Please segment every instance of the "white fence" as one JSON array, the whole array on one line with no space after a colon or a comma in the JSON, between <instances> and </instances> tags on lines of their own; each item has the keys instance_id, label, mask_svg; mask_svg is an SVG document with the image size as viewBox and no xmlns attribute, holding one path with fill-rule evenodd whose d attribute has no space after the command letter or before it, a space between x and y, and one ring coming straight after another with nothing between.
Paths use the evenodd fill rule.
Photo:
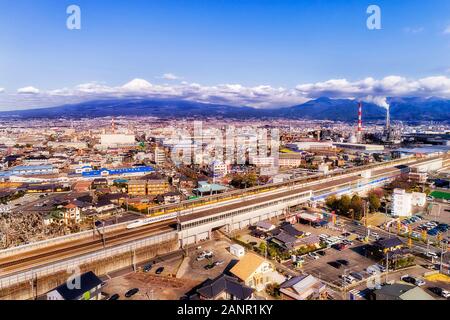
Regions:
<instances>
[{"instance_id":1,"label":"white fence","mask_svg":"<svg viewBox=\"0 0 450 320\"><path fill-rule=\"evenodd\" d=\"M136 250L141 248L146 247L160 243L177 239L177 231L166 233L150 237L149 238L117 246L93 253L62 261L53 263L27 271L22 272L12 275L0 278L0 289L9 287L16 284L22 283L48 275L63 271L73 270L79 266L112 257L127 252L131 253Z\"/></svg>"}]
</instances>

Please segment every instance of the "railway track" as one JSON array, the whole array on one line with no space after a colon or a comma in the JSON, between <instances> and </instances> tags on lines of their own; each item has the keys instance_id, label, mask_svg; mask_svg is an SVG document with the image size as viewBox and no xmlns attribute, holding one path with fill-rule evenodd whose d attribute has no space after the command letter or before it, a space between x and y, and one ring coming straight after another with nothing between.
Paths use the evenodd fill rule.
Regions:
<instances>
[{"instance_id":1,"label":"railway track","mask_svg":"<svg viewBox=\"0 0 450 320\"><path fill-rule=\"evenodd\" d=\"M94 240L79 242L74 242L71 244L59 245L42 249L34 250L25 254L1 259L0 262L0 276L4 276L10 273L32 268L32 267L39 266L86 254L94 252L104 248L110 248L116 245L138 240L148 237L148 236L173 230L171 226L175 221L171 220L129 231L117 232L106 236L104 240L100 237ZM102 245L105 240L105 246Z\"/></svg>"}]
</instances>

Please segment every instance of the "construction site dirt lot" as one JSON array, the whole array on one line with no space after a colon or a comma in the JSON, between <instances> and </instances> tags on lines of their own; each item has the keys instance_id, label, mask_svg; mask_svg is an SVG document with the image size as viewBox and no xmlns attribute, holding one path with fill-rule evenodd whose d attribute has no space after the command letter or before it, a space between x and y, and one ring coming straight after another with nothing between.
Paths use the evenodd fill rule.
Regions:
<instances>
[{"instance_id":1,"label":"construction site dirt lot","mask_svg":"<svg viewBox=\"0 0 450 320\"><path fill-rule=\"evenodd\" d=\"M110 296L116 294L120 296L119 300L178 300L193 287L200 283L190 279L179 279L172 277L157 275L150 273L137 272L109 280L102 291L106 293ZM125 294L129 289L138 288L140 292L129 298L125 298Z\"/></svg>"},{"instance_id":2,"label":"construction site dirt lot","mask_svg":"<svg viewBox=\"0 0 450 320\"><path fill-rule=\"evenodd\" d=\"M121 300L178 300L192 289L208 279L214 279L228 269L237 261L235 257L229 253L230 240L222 236L209 241L189 247L187 251L188 256L184 258L182 254L175 254L168 259L153 258L145 263L139 263L137 272L130 272L125 270L114 275L111 274L112 278L107 280L105 285L101 290L109 296L118 294ZM202 251L212 251L214 255L212 259L205 259L197 262L197 258ZM126 299L125 294L128 290L138 288L139 292L132 297ZM211 269L206 269L205 266L219 260L222 263ZM147 272L142 271L145 266L152 264L151 270ZM165 269L161 274L157 275L155 271L162 267Z\"/></svg>"},{"instance_id":3,"label":"construction site dirt lot","mask_svg":"<svg viewBox=\"0 0 450 320\"><path fill-rule=\"evenodd\" d=\"M237 258L229 252L229 248L232 243L230 240L224 237L220 237L210 241L202 243L195 248L191 248L189 254L188 258L185 259L178 272L177 277L182 278L187 278L202 282L207 279L213 279L222 274L225 270L229 270L237 261ZM211 251L213 255L212 259L203 259L197 262L197 258L202 251ZM211 269L204 268L218 261L219 264Z\"/></svg>"}]
</instances>

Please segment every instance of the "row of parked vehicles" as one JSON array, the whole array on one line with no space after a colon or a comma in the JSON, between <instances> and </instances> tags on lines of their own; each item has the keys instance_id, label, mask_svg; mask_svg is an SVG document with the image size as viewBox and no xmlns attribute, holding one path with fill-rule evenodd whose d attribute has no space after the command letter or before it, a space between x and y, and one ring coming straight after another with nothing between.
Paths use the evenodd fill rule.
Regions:
<instances>
[{"instance_id":1,"label":"row of parked vehicles","mask_svg":"<svg viewBox=\"0 0 450 320\"><path fill-rule=\"evenodd\" d=\"M441 223L438 221L425 221L415 228L413 228L417 231L414 233L413 231L413 237L420 237L420 234L418 232L426 231L428 235L432 236L436 236L440 233L444 233L448 231L450 229L449 225L445 223ZM402 221L402 225L408 226L415 223L423 220L423 219L420 215L416 215Z\"/></svg>"},{"instance_id":2,"label":"row of parked vehicles","mask_svg":"<svg viewBox=\"0 0 450 320\"><path fill-rule=\"evenodd\" d=\"M206 259L210 259L213 258L213 254L214 255L212 251L206 250L204 251L203 251L197 256L196 261L202 261Z\"/></svg>"},{"instance_id":3,"label":"row of parked vehicles","mask_svg":"<svg viewBox=\"0 0 450 320\"><path fill-rule=\"evenodd\" d=\"M133 288L125 293L125 297L128 298L130 298L139 292L139 289L137 288ZM118 300L120 299L120 295L118 294L113 294L106 300Z\"/></svg>"}]
</instances>

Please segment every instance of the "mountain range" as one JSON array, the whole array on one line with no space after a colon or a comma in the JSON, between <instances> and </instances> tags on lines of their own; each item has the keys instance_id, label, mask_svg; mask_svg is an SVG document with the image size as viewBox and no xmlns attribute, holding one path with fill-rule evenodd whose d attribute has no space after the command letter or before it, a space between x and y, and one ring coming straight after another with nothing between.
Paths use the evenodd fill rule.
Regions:
<instances>
[{"instance_id":1,"label":"mountain range","mask_svg":"<svg viewBox=\"0 0 450 320\"><path fill-rule=\"evenodd\" d=\"M358 101L346 99L333 99L322 97L299 105L275 109L261 109L245 106L232 106L224 104L212 104L172 99L119 99L99 100L47 108L20 110L0 112L0 117L32 118L58 118L65 117L70 118L118 116L152 116L164 118L199 117L248 118L277 118L323 120L348 121L356 121ZM388 98L387 101L390 106L391 119L405 121L450 121L450 100L438 98ZM363 102L363 120L383 120L386 116L386 109L372 103Z\"/></svg>"}]
</instances>

